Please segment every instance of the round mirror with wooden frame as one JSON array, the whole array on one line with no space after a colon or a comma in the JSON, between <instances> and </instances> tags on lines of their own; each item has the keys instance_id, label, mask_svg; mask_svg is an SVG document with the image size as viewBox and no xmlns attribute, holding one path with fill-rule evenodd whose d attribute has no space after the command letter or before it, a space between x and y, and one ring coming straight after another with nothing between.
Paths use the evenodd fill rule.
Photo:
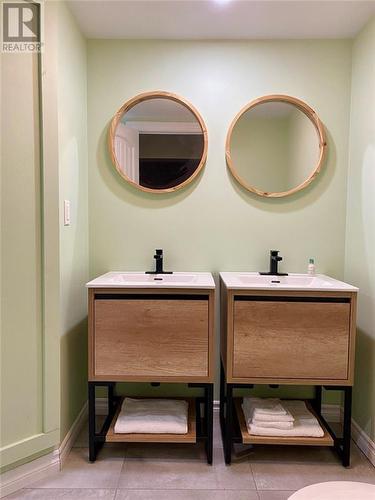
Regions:
<instances>
[{"instance_id":1,"label":"round mirror with wooden frame","mask_svg":"<svg viewBox=\"0 0 375 500\"><path fill-rule=\"evenodd\" d=\"M206 163L208 143L206 126L199 112L183 98L171 93L162 91L155 91L137 95L122 105L113 118L109 130L109 150L112 161L117 171L121 177L134 186L143 191L157 193L173 192L187 185L195 179Z\"/></svg>"},{"instance_id":2,"label":"round mirror with wooden frame","mask_svg":"<svg viewBox=\"0 0 375 500\"><path fill-rule=\"evenodd\" d=\"M321 170L325 156L327 144L323 124L313 109L304 102L296 98L285 95L268 95L254 100L241 109L232 122L227 133L226 146L226 162L231 173L238 182L249 191L263 197L284 197L300 191L309 185L316 177Z\"/></svg>"}]
</instances>

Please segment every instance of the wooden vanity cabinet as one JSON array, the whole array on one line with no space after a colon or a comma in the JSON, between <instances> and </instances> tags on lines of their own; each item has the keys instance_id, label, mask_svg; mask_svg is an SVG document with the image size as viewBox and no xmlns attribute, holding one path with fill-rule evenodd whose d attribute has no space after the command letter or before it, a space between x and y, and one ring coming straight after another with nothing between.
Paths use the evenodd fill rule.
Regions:
<instances>
[{"instance_id":1,"label":"wooden vanity cabinet","mask_svg":"<svg viewBox=\"0 0 375 500\"><path fill-rule=\"evenodd\" d=\"M230 290L221 282L222 315L221 324L221 355L228 383L233 383L333 385L352 385L354 372L356 293L348 292L307 292Z\"/></svg>"},{"instance_id":2,"label":"wooden vanity cabinet","mask_svg":"<svg viewBox=\"0 0 375 500\"><path fill-rule=\"evenodd\" d=\"M345 466L350 465L351 411L352 387L353 383L356 327L356 307L357 293L353 291L292 291L276 289L265 290L228 288L221 278L221 359L220 414L225 460L227 464L231 463L233 442L255 445L260 444L330 446L335 448ZM314 399L306 401L308 407L318 420L323 430L323 437L314 437L256 435L249 433L241 405L241 399L234 397L234 390L238 388L252 389L255 384L276 386L285 384L314 386ZM343 426L342 437L338 436L321 414L322 388L343 392Z\"/></svg>"},{"instance_id":3,"label":"wooden vanity cabinet","mask_svg":"<svg viewBox=\"0 0 375 500\"><path fill-rule=\"evenodd\" d=\"M214 290L181 290L165 289L161 290L139 289L89 289L89 380L94 381L109 380L113 381L186 382L213 382L214 374Z\"/></svg>"},{"instance_id":4,"label":"wooden vanity cabinet","mask_svg":"<svg viewBox=\"0 0 375 500\"><path fill-rule=\"evenodd\" d=\"M114 288L90 287L88 291L89 311L88 315L89 327L88 347L89 351L88 376L89 410L89 460L93 463L103 442L195 443L199 440L205 442L207 463L212 464L213 448L213 386L215 370L214 314L215 300L215 288ZM184 383L189 387L201 389L202 395L194 398L184 398L188 403L188 429L186 434L115 434L114 427L124 398L116 393L116 382ZM99 432L96 417L96 387L107 388L108 413Z\"/></svg>"}]
</instances>

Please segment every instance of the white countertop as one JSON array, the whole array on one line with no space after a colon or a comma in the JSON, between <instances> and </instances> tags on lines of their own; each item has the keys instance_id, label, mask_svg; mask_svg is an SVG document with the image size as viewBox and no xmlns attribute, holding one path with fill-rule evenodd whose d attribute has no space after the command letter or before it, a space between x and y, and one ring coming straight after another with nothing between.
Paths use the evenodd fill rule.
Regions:
<instances>
[{"instance_id":1,"label":"white countertop","mask_svg":"<svg viewBox=\"0 0 375 500\"><path fill-rule=\"evenodd\" d=\"M98 277L86 284L86 288L148 288L152 289L156 288L211 289L215 289L215 283L211 273L203 272L173 272L173 274L146 274L143 272L125 272L118 271L114 272L109 272Z\"/></svg>"},{"instance_id":2,"label":"white countertop","mask_svg":"<svg viewBox=\"0 0 375 500\"><path fill-rule=\"evenodd\" d=\"M311 275L290 273L288 276L283 276L261 275L256 272L221 272L220 276L227 288L239 290L243 289L268 290L308 291L323 291L346 292L357 292L358 288L351 285L322 274Z\"/></svg>"}]
</instances>

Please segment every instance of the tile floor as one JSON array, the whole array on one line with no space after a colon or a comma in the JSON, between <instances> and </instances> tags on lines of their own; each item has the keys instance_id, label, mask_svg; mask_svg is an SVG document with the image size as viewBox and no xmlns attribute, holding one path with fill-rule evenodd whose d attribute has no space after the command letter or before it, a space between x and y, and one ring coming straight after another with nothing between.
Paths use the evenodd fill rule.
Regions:
<instances>
[{"instance_id":1,"label":"tile floor","mask_svg":"<svg viewBox=\"0 0 375 500\"><path fill-rule=\"evenodd\" d=\"M334 480L354 480L375 484L375 469L353 443L352 464L348 469L343 468L335 454L328 448L259 446L252 449L238 446L231 466L226 466L223 457L218 418L215 413L214 452L214 466L207 466L202 445L150 445L130 444L126 446L119 444L106 445L99 454L96 462L92 464L87 461L87 428L83 429L75 444L62 471L5 498L8 499L29 499L42 500L67 499L136 500L202 500L214 498L218 500L286 500L296 490L313 483Z\"/></svg>"}]
</instances>

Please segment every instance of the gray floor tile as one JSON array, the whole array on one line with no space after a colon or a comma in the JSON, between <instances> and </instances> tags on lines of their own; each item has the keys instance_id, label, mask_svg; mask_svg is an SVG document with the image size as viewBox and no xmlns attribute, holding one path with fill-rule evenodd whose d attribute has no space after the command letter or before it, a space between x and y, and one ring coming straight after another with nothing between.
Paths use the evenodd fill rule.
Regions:
<instances>
[{"instance_id":1,"label":"gray floor tile","mask_svg":"<svg viewBox=\"0 0 375 500\"><path fill-rule=\"evenodd\" d=\"M282 449L267 450L255 448L253 455L249 458L255 482L258 490L297 490L311 484L327 481L341 480L369 482L375 484L375 470L357 448L353 445L351 468L344 468L336 456L330 449L323 449L319 448L314 450L310 447L303 448L277 447Z\"/></svg>"},{"instance_id":2,"label":"gray floor tile","mask_svg":"<svg viewBox=\"0 0 375 500\"><path fill-rule=\"evenodd\" d=\"M208 498L212 495L212 490L194 490L196 491L188 490L123 490L119 489L114 500L204 500ZM225 500L225 497L222 492L218 492L219 494L216 500Z\"/></svg>"},{"instance_id":3,"label":"gray floor tile","mask_svg":"<svg viewBox=\"0 0 375 500\"><path fill-rule=\"evenodd\" d=\"M32 485L35 488L61 488L65 489L74 488L97 488L101 489L116 488L119 480L122 467L124 460L124 450L121 448L103 448L99 454L95 463L88 463L88 450L84 448L74 448L71 452L65 465L62 471L56 473L43 480L37 482Z\"/></svg>"},{"instance_id":4,"label":"gray floor tile","mask_svg":"<svg viewBox=\"0 0 375 500\"><path fill-rule=\"evenodd\" d=\"M203 443L189 444L157 443L129 443L125 445L125 458L130 459L161 460L166 459L180 461L178 460L188 461L186 460L205 461L206 459L206 455Z\"/></svg>"},{"instance_id":5,"label":"gray floor tile","mask_svg":"<svg viewBox=\"0 0 375 500\"><path fill-rule=\"evenodd\" d=\"M257 491L253 490L226 490L225 493L225 500L259 500L259 496Z\"/></svg>"},{"instance_id":6,"label":"gray floor tile","mask_svg":"<svg viewBox=\"0 0 375 500\"><path fill-rule=\"evenodd\" d=\"M142 490L147 489L190 489L194 490L209 489L221 489L252 490L256 489L248 459L233 460L231 467L225 465L222 449L214 449L214 462L212 466L207 465L204 446L174 445L133 445L128 447L124 464L119 484L119 488Z\"/></svg>"},{"instance_id":7,"label":"gray floor tile","mask_svg":"<svg viewBox=\"0 0 375 500\"><path fill-rule=\"evenodd\" d=\"M213 444L214 448L221 448L222 446L222 441L220 425L219 413L218 411L216 412L215 410L214 415L214 421L213 440Z\"/></svg>"},{"instance_id":8,"label":"gray floor tile","mask_svg":"<svg viewBox=\"0 0 375 500\"><path fill-rule=\"evenodd\" d=\"M295 491L265 491L260 491L258 490L259 499L262 500L288 500L289 498Z\"/></svg>"},{"instance_id":9,"label":"gray floor tile","mask_svg":"<svg viewBox=\"0 0 375 500\"><path fill-rule=\"evenodd\" d=\"M119 484L119 488L134 489L217 489L217 479L214 468L206 464L200 457L194 458L189 457L184 458L179 451L175 456L166 454L159 457L147 458L138 457L136 458L126 458L121 474Z\"/></svg>"},{"instance_id":10,"label":"gray floor tile","mask_svg":"<svg viewBox=\"0 0 375 500\"><path fill-rule=\"evenodd\" d=\"M19 500L57 500L61 499L66 500L91 500L95 499L102 500L113 500L116 493L116 489L91 489L87 488L83 489L73 489L65 488L63 489L23 489L13 494L6 497L6 499Z\"/></svg>"},{"instance_id":11,"label":"gray floor tile","mask_svg":"<svg viewBox=\"0 0 375 500\"><path fill-rule=\"evenodd\" d=\"M259 498L256 491L234 491L212 490L134 490L117 490L115 500L205 500L215 498L215 500L259 500Z\"/></svg>"},{"instance_id":12,"label":"gray floor tile","mask_svg":"<svg viewBox=\"0 0 375 500\"><path fill-rule=\"evenodd\" d=\"M249 462L246 458L238 458L234 457L230 466L226 465L224 460L223 449L214 449L214 460L213 465L217 478L218 489L227 490L256 490L256 486L254 481L253 476Z\"/></svg>"}]
</instances>

